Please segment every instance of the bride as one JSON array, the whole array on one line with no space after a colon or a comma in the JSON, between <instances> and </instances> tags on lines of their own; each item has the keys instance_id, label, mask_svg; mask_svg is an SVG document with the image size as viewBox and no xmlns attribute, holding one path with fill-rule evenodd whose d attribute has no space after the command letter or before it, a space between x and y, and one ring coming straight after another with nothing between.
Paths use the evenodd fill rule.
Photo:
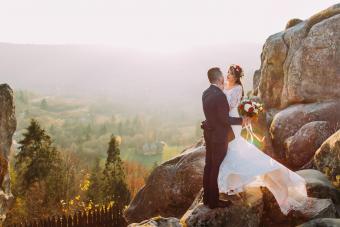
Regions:
<instances>
[{"instance_id":1,"label":"bride","mask_svg":"<svg viewBox=\"0 0 340 227\"><path fill-rule=\"evenodd\" d=\"M219 192L229 195L237 194L245 190L246 187L254 187L263 186L268 188L274 196L282 212L287 215L290 210L302 208L307 200L306 182L303 178L264 153L255 146L244 139L241 135L242 126L232 125L232 129L236 138L229 143L227 154L219 168L218 181ZM239 117L237 108L244 94L243 87L240 79L243 75L243 71L241 67L237 65L231 65L228 70L227 83L224 92L227 98L230 108L229 116L234 117Z\"/></svg>"}]
</instances>

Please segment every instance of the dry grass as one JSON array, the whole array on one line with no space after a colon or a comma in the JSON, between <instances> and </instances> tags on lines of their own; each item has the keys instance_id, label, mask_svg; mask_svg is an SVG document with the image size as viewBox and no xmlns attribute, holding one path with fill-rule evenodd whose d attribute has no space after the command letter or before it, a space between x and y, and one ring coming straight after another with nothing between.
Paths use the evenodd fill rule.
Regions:
<instances>
[{"instance_id":1,"label":"dry grass","mask_svg":"<svg viewBox=\"0 0 340 227\"><path fill-rule=\"evenodd\" d=\"M324 20L334 16L338 14L340 14L340 7L330 7L314 15L307 20L306 27L306 34L308 34L309 30L316 24Z\"/></svg>"},{"instance_id":2,"label":"dry grass","mask_svg":"<svg viewBox=\"0 0 340 227\"><path fill-rule=\"evenodd\" d=\"M296 18L292 18L294 19L290 19L287 23L285 29L287 29L293 27L298 24L302 22L303 22L303 20Z\"/></svg>"}]
</instances>

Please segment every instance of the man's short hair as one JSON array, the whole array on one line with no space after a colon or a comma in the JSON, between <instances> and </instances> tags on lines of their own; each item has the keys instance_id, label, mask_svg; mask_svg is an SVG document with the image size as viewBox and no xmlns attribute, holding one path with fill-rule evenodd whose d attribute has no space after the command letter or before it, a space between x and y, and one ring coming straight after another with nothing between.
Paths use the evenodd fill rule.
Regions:
<instances>
[{"instance_id":1,"label":"man's short hair","mask_svg":"<svg viewBox=\"0 0 340 227\"><path fill-rule=\"evenodd\" d=\"M207 75L208 73L208 78L210 83L214 83L218 81L221 76L222 78L222 73L220 69L218 67L214 67L210 69L209 68Z\"/></svg>"}]
</instances>

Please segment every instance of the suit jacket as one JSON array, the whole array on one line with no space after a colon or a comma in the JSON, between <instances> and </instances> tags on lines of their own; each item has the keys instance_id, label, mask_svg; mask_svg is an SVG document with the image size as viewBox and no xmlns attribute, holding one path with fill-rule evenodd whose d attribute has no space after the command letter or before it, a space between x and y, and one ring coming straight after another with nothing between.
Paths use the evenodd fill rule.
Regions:
<instances>
[{"instance_id":1,"label":"suit jacket","mask_svg":"<svg viewBox=\"0 0 340 227\"><path fill-rule=\"evenodd\" d=\"M242 118L229 117L229 105L226 96L221 89L214 85L212 85L204 91L202 97L203 109L206 120L202 122L202 127L204 130L204 132L209 134L210 141L219 143L222 142L229 142L235 138L231 125L242 125Z\"/></svg>"}]
</instances>

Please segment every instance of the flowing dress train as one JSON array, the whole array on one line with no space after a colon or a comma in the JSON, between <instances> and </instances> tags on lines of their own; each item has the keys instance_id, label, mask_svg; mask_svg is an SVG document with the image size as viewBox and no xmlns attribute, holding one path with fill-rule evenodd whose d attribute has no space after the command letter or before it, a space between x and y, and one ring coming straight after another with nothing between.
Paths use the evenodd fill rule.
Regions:
<instances>
[{"instance_id":1,"label":"flowing dress train","mask_svg":"<svg viewBox=\"0 0 340 227\"><path fill-rule=\"evenodd\" d=\"M300 176L272 158L260 150L254 145L243 138L241 135L242 126L231 125L235 135L235 139L229 143L227 154L221 165L219 170L218 181L219 192L231 195L241 192L247 187L255 187L262 186L266 187L271 191L279 205L282 213L287 214L291 210L301 209L308 200L305 180ZM229 115L233 117L239 117L237 106L239 105L242 94L242 86L237 86L229 90L224 91L227 97L230 107Z\"/></svg>"}]
</instances>

